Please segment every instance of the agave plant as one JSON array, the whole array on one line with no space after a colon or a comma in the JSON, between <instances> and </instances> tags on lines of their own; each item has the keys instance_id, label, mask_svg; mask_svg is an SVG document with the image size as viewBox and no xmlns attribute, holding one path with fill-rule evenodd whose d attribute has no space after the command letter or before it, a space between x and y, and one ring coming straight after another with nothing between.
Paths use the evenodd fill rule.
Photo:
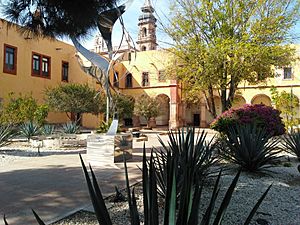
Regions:
<instances>
[{"instance_id":1,"label":"agave plant","mask_svg":"<svg viewBox=\"0 0 300 225\"><path fill-rule=\"evenodd\" d=\"M28 141L29 141L32 136L38 135L40 131L40 127L35 123L31 121L27 122L26 122L20 125L19 130L20 128L20 133L26 137Z\"/></svg>"},{"instance_id":2,"label":"agave plant","mask_svg":"<svg viewBox=\"0 0 300 225\"><path fill-rule=\"evenodd\" d=\"M42 129L42 133L45 135L50 135L54 134L55 128L55 127L56 126L47 124L43 126Z\"/></svg>"},{"instance_id":3,"label":"agave plant","mask_svg":"<svg viewBox=\"0 0 300 225\"><path fill-rule=\"evenodd\" d=\"M176 175L175 172L177 167L175 157L170 157L170 152L168 152L166 169L167 167L166 195L164 203L163 225L217 225L221 224L239 178L241 170L236 174L223 199L217 209L215 207L220 188L219 184L222 174L221 170L217 177L212 193L211 199L208 203L207 208L200 219L199 217L200 213L199 211L202 189L202 184L199 180L190 178L194 175L189 173L194 169L187 167L183 170L184 180L180 193L180 199L177 205ZM146 159L146 151L144 145L143 156L142 179L143 192L144 214L144 225L159 225L159 212L157 186L156 169L153 149L149 160ZM102 194L95 175L90 165L90 175L80 154L80 157L83 170L91 200L93 205L98 222L102 225L112 225L112 221L110 217ZM130 188L126 159L124 159L125 176L126 180L127 197L130 213L131 225L140 225L140 220L136 202L135 190ZM244 225L249 225L255 213L264 199L271 187L270 185L259 199L245 220ZM33 212L39 225L45 224L33 210ZM8 224L4 215L4 223ZM217 211L215 216L212 212Z\"/></svg>"},{"instance_id":4,"label":"agave plant","mask_svg":"<svg viewBox=\"0 0 300 225\"><path fill-rule=\"evenodd\" d=\"M159 190L159 194L163 197L165 197L167 179L168 173L168 169L166 168L168 160L174 160L175 168L177 196L181 189L184 182L184 171L188 168L190 168L189 174L193 174L190 179L200 180L201 182L211 175L217 173L217 171L211 168L218 162L215 152L215 147L214 138L206 142L207 133L203 131L196 134L194 128L189 128L185 130L178 130L177 134L169 130L169 140L167 146L159 137L159 140L162 146L162 149L156 150L156 158L155 162L157 179Z\"/></svg>"},{"instance_id":5,"label":"agave plant","mask_svg":"<svg viewBox=\"0 0 300 225\"><path fill-rule=\"evenodd\" d=\"M175 161L170 157L167 162L168 175L166 196L164 204L163 225L200 225L221 224L224 216L229 205L240 175L241 170L237 173L229 187L219 207L215 209L216 201L220 190L219 183L222 175L222 171L219 172L213 189L211 198L207 205L207 208L200 219L199 216L199 211L202 189L202 184L198 180L190 179L189 170L184 171L184 182L181 190L179 203L177 204L176 188ZM155 162L152 150L150 160L146 159L145 147L144 146L143 156L142 181L143 190L144 222L145 225L159 225L159 212ZM90 166L92 181L80 155L82 165L87 183L90 195L99 224L104 225L111 225L112 221L108 213L104 200L93 171ZM124 163L128 201L130 213L131 225L140 225L140 220L137 208L136 199L134 188L131 191L129 182L126 161L124 159ZM271 184L257 202L245 220L244 225L249 225L255 213L271 188ZM213 211L217 212L214 217Z\"/></svg>"},{"instance_id":6,"label":"agave plant","mask_svg":"<svg viewBox=\"0 0 300 225\"><path fill-rule=\"evenodd\" d=\"M75 134L79 132L80 128L77 124L76 122L69 122L67 123L62 125L63 132L66 134Z\"/></svg>"},{"instance_id":7,"label":"agave plant","mask_svg":"<svg viewBox=\"0 0 300 225\"><path fill-rule=\"evenodd\" d=\"M15 136L16 134L10 125L0 125L0 147L2 147L8 144L9 144L9 140Z\"/></svg>"},{"instance_id":8,"label":"agave plant","mask_svg":"<svg viewBox=\"0 0 300 225\"><path fill-rule=\"evenodd\" d=\"M239 125L234 128L229 127L229 131L226 138L223 140L224 144L219 145L219 153L221 157L234 163L240 165L244 169L250 172L254 172L265 169L275 164L280 157L276 155L281 151L278 146L279 142L280 142L279 138L271 138L270 133L269 135L265 129L259 128L255 125L248 124L246 125Z\"/></svg>"},{"instance_id":9,"label":"agave plant","mask_svg":"<svg viewBox=\"0 0 300 225\"><path fill-rule=\"evenodd\" d=\"M284 136L283 136L282 140L283 139L282 143L285 148L284 150L296 156L300 162L300 133L298 132L294 133L289 133Z\"/></svg>"}]
</instances>

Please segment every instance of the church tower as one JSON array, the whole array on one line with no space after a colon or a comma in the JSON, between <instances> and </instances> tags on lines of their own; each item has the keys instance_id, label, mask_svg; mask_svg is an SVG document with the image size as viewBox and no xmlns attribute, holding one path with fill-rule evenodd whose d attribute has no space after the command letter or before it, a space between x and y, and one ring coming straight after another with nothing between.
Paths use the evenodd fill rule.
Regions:
<instances>
[{"instance_id":1,"label":"church tower","mask_svg":"<svg viewBox=\"0 0 300 225\"><path fill-rule=\"evenodd\" d=\"M139 18L138 27L139 25L139 31L137 44L140 51L156 50L157 45L156 40L156 19L154 15L153 14L155 10L154 9L151 4L150 0L145 0L145 2L142 8L141 7L142 13L142 14Z\"/></svg>"}]
</instances>

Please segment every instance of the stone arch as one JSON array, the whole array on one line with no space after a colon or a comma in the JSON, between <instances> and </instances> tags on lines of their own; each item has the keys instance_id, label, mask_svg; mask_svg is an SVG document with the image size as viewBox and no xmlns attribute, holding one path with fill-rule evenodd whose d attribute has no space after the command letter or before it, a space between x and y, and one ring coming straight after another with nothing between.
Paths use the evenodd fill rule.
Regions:
<instances>
[{"instance_id":1,"label":"stone arch","mask_svg":"<svg viewBox=\"0 0 300 225\"><path fill-rule=\"evenodd\" d=\"M142 51L146 51L147 49L147 47L146 46L142 46Z\"/></svg>"},{"instance_id":2,"label":"stone arch","mask_svg":"<svg viewBox=\"0 0 300 225\"><path fill-rule=\"evenodd\" d=\"M245 98L241 95L236 95L234 98L233 102L232 103L232 108L237 109L235 108L239 108L246 104L246 102Z\"/></svg>"},{"instance_id":3,"label":"stone arch","mask_svg":"<svg viewBox=\"0 0 300 225\"><path fill-rule=\"evenodd\" d=\"M270 97L264 94L259 94L257 95L256 95L252 98L251 103L252 104L263 104L267 106L272 106L271 99Z\"/></svg>"},{"instance_id":4,"label":"stone arch","mask_svg":"<svg viewBox=\"0 0 300 225\"><path fill-rule=\"evenodd\" d=\"M167 126L169 125L170 115L170 97L165 94L160 94L156 96L156 99L160 102L161 114L157 117L156 118L156 124L160 126Z\"/></svg>"}]
</instances>

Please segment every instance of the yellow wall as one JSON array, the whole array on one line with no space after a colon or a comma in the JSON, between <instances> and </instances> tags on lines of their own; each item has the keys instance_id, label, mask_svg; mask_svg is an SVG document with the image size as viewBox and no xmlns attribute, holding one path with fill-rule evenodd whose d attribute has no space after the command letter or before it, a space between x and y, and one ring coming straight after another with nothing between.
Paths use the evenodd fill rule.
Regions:
<instances>
[{"instance_id":1,"label":"yellow wall","mask_svg":"<svg viewBox=\"0 0 300 225\"><path fill-rule=\"evenodd\" d=\"M155 97L160 94L165 94L170 98L170 91L169 87L172 81L168 80L164 82L160 82L158 79L158 75L159 71L164 71L168 63L169 54L167 52L160 50L153 50L149 51L136 52L136 55L132 52L131 61L124 61L123 64L127 69L129 73L133 75L133 88L124 89L123 92L127 94L130 94L136 97L144 93L145 93L152 97ZM142 72L149 72L149 81L150 85L147 87L142 87ZM125 75L120 82L120 87L121 89L125 88Z\"/></svg>"},{"instance_id":2,"label":"yellow wall","mask_svg":"<svg viewBox=\"0 0 300 225\"><path fill-rule=\"evenodd\" d=\"M94 79L82 72L75 55L76 53L74 47L61 41L45 39L27 39L16 30L20 27L14 25L11 27L7 27L7 23L3 20L0 20L0 97L5 101L10 92L26 94L32 93L32 96L40 103L42 103L44 98L44 90L49 87L54 87L63 83L61 80L62 66L62 61L69 62L69 83L86 83L92 87L97 87L96 83ZM51 79L31 76L32 59L32 51L46 56L51 57ZM17 71L16 75L4 73L3 70L4 43L16 47L17 47ZM49 113L47 120L50 123L62 123L68 120L65 114L61 113ZM84 115L83 126L88 125L88 127L93 127L97 126L98 118L96 119L90 115Z\"/></svg>"}]
</instances>

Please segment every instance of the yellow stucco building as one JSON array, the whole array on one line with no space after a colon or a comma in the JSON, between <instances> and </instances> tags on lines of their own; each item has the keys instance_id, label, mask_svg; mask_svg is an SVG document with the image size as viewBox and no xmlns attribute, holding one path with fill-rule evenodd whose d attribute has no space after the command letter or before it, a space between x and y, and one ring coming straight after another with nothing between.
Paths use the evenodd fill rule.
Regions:
<instances>
[{"instance_id":1,"label":"yellow stucco building","mask_svg":"<svg viewBox=\"0 0 300 225\"><path fill-rule=\"evenodd\" d=\"M167 51L161 50L156 50L156 43L155 24L156 20L153 14L154 10L149 1L146 0L142 9L142 13L139 19L138 27L139 33L137 42L139 51L135 57L128 57L132 60L123 61L123 65L127 68L126 74L120 76L120 87L121 92L131 95L137 98L144 93L152 97L161 98L163 103L161 107L161 116L156 118L157 125L167 125L172 128L189 125L193 125L207 128L213 119L208 110L204 98L198 104L192 105L185 104L182 98L181 84L174 80L170 80L166 79L165 69L171 56ZM246 83L242 83L238 88L235 99L233 103L234 108L239 107L245 104L263 104L275 107L272 101L270 89L274 85L279 92L285 91L289 93L293 93L298 100L300 96L300 63L298 59L292 65L284 66L280 68L276 68L276 74L275 78L269 78L266 82L255 85L250 85ZM215 95L216 110L219 115L221 112L221 99L216 90ZM299 106L294 109L296 113L293 119L300 117ZM300 45L295 45L296 53L299 59L300 53ZM141 118L140 122L145 125L145 121Z\"/></svg>"},{"instance_id":2,"label":"yellow stucco building","mask_svg":"<svg viewBox=\"0 0 300 225\"><path fill-rule=\"evenodd\" d=\"M39 39L34 39L28 36L18 33L19 26L15 25L8 26L8 22L4 20L0 20L0 97L1 101L5 103L8 97L8 94L12 92L16 94L30 94L41 103L44 101L44 92L46 88L55 86L66 83L76 83L87 84L91 87L98 88L95 80L84 73L81 69L78 63L75 49L73 46L57 40ZM62 113L56 113L50 112L47 121L50 123L62 123L68 121L67 116ZM99 121L98 117L93 115L85 114L82 120L82 125L88 127L95 127Z\"/></svg>"},{"instance_id":3,"label":"yellow stucco building","mask_svg":"<svg viewBox=\"0 0 300 225\"><path fill-rule=\"evenodd\" d=\"M156 35L156 20L153 14L154 10L149 1L146 0L142 8L142 13L139 18L138 27L139 33L137 43L138 51L134 53L130 50L122 50L123 58L115 67L116 77L111 75L111 82L119 92L138 98L143 94L161 99L160 115L156 118L156 125L174 128L189 125L208 127L213 118L208 111L204 100L192 106L187 104L183 101L181 84L175 80L169 80L166 75L165 68L169 63L170 53L164 50L157 50ZM30 94L40 102L43 102L45 88L67 83L77 83L86 84L94 88L100 88L94 79L83 72L78 62L76 50L73 46L57 40L37 39L22 35L16 30L20 28L16 25L8 27L6 21L0 19L0 57L3 57L0 61L0 100L5 102L10 92L26 94ZM269 80L265 83L256 85L240 84L233 107L237 107L246 104L263 104L273 106L270 90L273 84L280 92L284 90L288 93L292 92L298 99L300 95L300 62L297 61L292 65L276 69L276 77ZM82 122L82 126L94 128L98 126L102 116L84 114ZM66 114L51 112L46 120L50 123L62 123L68 120ZM146 125L145 119L135 116L131 118L126 118L132 126ZM221 105L220 98L216 92L216 102L217 112L221 114ZM104 54L99 46L95 46L95 51ZM295 117L299 119L299 106L295 109L297 113ZM297 55L300 56L300 46L295 46L297 50Z\"/></svg>"}]
</instances>

